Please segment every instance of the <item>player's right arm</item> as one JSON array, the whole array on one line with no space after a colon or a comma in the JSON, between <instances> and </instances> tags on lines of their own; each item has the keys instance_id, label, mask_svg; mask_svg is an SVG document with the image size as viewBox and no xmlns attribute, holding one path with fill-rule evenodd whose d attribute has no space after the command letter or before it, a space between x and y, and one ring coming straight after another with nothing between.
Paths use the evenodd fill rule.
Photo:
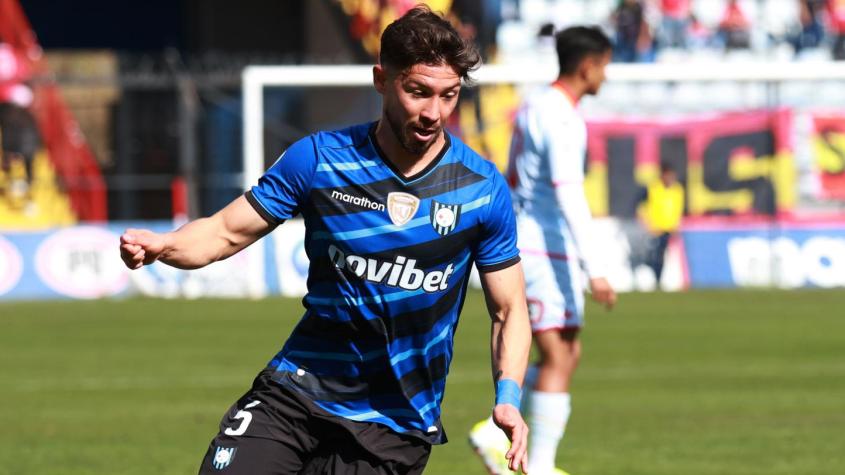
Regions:
<instances>
[{"instance_id":1,"label":"player's right arm","mask_svg":"<svg viewBox=\"0 0 845 475\"><path fill-rule=\"evenodd\" d=\"M241 196L212 216L190 222L174 231L166 233L157 233L143 229L127 229L120 239L121 258L129 269L135 269L151 264L157 260L174 267L185 269L195 269L226 258L245 248L274 228L249 204L245 197Z\"/></svg>"},{"instance_id":2,"label":"player's right arm","mask_svg":"<svg viewBox=\"0 0 845 475\"><path fill-rule=\"evenodd\" d=\"M268 233L278 225L296 215L307 198L316 168L317 158L315 144L311 137L306 137L291 145L260 179L256 186L212 216L193 221L172 232L158 233L141 229L128 229L121 237L120 249L122 261L132 270L152 263L157 260L177 268L190 269L198 268L226 258L243 249Z\"/></svg>"}]
</instances>

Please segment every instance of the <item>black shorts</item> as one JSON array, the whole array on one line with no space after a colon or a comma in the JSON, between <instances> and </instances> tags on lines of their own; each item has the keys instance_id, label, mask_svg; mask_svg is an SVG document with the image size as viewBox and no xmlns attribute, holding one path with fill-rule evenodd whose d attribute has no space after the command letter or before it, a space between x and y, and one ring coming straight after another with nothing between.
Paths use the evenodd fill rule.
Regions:
<instances>
[{"instance_id":1,"label":"black shorts","mask_svg":"<svg viewBox=\"0 0 845 475\"><path fill-rule=\"evenodd\" d=\"M300 394L271 380L269 370L264 370L255 380L252 388L233 405L221 421L220 431L211 443L200 468L199 474L243 475L332 474L378 475L421 474L430 455L431 445L418 438L397 433L383 425L350 421L328 413Z\"/></svg>"}]
</instances>

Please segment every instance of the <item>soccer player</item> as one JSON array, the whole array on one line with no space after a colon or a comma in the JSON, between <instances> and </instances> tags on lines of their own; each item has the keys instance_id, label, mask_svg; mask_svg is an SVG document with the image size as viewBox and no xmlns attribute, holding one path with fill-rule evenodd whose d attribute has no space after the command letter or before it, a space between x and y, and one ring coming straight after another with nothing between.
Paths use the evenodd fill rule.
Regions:
<instances>
[{"instance_id":1,"label":"soccer player","mask_svg":"<svg viewBox=\"0 0 845 475\"><path fill-rule=\"evenodd\" d=\"M578 333L583 321L583 280L580 265L584 267L593 299L611 309L616 300L615 292L608 283L599 259L590 213L583 188L587 133L584 121L577 112L577 104L584 95L596 95L605 79L605 68L611 58L611 42L600 29L592 27L571 27L554 35L561 74L552 84L528 96L517 113L511 147L508 175L517 212L518 243L525 268L526 291L532 328L540 359L538 364L530 369L525 384L530 428L529 449L529 467L532 475L566 473L554 467L555 454L571 412L569 388L581 351ZM470 441L492 474L504 473L507 440L489 419L476 424L470 434Z\"/></svg>"},{"instance_id":2,"label":"soccer player","mask_svg":"<svg viewBox=\"0 0 845 475\"><path fill-rule=\"evenodd\" d=\"M514 471L526 466L527 428L519 412L520 387L528 360L530 332L512 205L506 182L493 166L443 129L457 101L461 83L478 64L478 53L461 39L449 23L426 7L416 7L387 27L381 39L380 63L373 68L373 84L384 100L379 121L311 135L293 144L248 192L211 217L194 221L170 233L160 234L130 228L121 236L120 253L127 266L134 269L158 261L180 268L197 268L233 255L299 213L304 219L310 265L304 315L283 347L225 415L201 465L200 473L259 474L421 474L433 445L447 442L439 415L456 327L473 262L479 269L492 324L491 347L496 396L491 417L514 442L508 458Z\"/></svg>"}]
</instances>

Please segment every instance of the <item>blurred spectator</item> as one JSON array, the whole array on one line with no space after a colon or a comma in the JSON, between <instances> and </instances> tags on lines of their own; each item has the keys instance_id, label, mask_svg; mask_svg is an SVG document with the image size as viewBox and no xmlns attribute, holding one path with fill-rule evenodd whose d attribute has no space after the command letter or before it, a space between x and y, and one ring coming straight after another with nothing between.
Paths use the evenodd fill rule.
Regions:
<instances>
[{"instance_id":1,"label":"blurred spectator","mask_svg":"<svg viewBox=\"0 0 845 475\"><path fill-rule=\"evenodd\" d=\"M496 40L496 32L502 20L502 9L501 0L453 0L451 7L451 14L459 21L457 26L462 36L473 40L479 48L483 61L487 61L495 56Z\"/></svg>"},{"instance_id":2,"label":"blurred spectator","mask_svg":"<svg viewBox=\"0 0 845 475\"><path fill-rule=\"evenodd\" d=\"M725 10L720 21L718 32L724 46L727 50L736 49L746 49L750 47L750 35L751 23L748 17L739 4L739 0L729 0Z\"/></svg>"},{"instance_id":3,"label":"blurred spectator","mask_svg":"<svg viewBox=\"0 0 845 475\"><path fill-rule=\"evenodd\" d=\"M32 166L35 154L40 146L40 139L36 123L34 119L27 109L12 103L0 103L0 159L0 185L4 190L6 197L13 208L22 208L29 202L32 177Z\"/></svg>"},{"instance_id":4,"label":"blurred spectator","mask_svg":"<svg viewBox=\"0 0 845 475\"><path fill-rule=\"evenodd\" d=\"M0 103L13 103L21 107L28 107L32 101L32 95L31 91L24 83L29 77L29 71L26 64L10 45L0 41Z\"/></svg>"},{"instance_id":5,"label":"blurred spectator","mask_svg":"<svg viewBox=\"0 0 845 475\"><path fill-rule=\"evenodd\" d=\"M613 60L619 62L651 62L654 58L653 38L648 24L645 20L644 6L640 0L621 0L612 14L611 21L616 31L613 55Z\"/></svg>"},{"instance_id":6,"label":"blurred spectator","mask_svg":"<svg viewBox=\"0 0 845 475\"><path fill-rule=\"evenodd\" d=\"M798 0L799 6L799 29L795 35L789 40L794 49L796 54L798 54L805 49L818 47L822 42L824 35L824 30L821 19L821 14L825 6L826 0Z\"/></svg>"},{"instance_id":7,"label":"blurred spectator","mask_svg":"<svg viewBox=\"0 0 845 475\"><path fill-rule=\"evenodd\" d=\"M710 46L712 38L712 33L694 14L690 14L686 37L686 44L689 49L698 50Z\"/></svg>"},{"instance_id":8,"label":"blurred spectator","mask_svg":"<svg viewBox=\"0 0 845 475\"><path fill-rule=\"evenodd\" d=\"M496 51L496 31L501 21L501 0L454 0L451 7L450 13L456 29L463 39L474 42L479 49L483 63L495 57ZM477 148L480 154L486 158L491 160L492 154L483 138L486 127L482 104L480 87L467 87L462 89L459 98L458 114L452 115L450 126L453 131L457 131L465 138L472 136L478 137ZM461 114L466 111L465 104L470 104L474 118L475 130L461 130L460 121Z\"/></svg>"},{"instance_id":9,"label":"blurred spectator","mask_svg":"<svg viewBox=\"0 0 845 475\"><path fill-rule=\"evenodd\" d=\"M11 46L0 42L0 188L13 208L22 208L28 201L32 176L32 165L35 154L40 145L39 133L34 119L27 108L32 102L32 91L22 82L27 79L28 73L25 61L22 61Z\"/></svg>"},{"instance_id":10,"label":"blurred spectator","mask_svg":"<svg viewBox=\"0 0 845 475\"><path fill-rule=\"evenodd\" d=\"M681 48L687 47L687 35L691 17L690 0L661 0L660 6L662 15L660 32L658 36L660 47Z\"/></svg>"},{"instance_id":11,"label":"blurred spectator","mask_svg":"<svg viewBox=\"0 0 845 475\"><path fill-rule=\"evenodd\" d=\"M646 225L653 237L649 252L648 265L653 271L659 289L664 263L666 250L671 237L677 232L680 226L684 210L684 190L677 177L675 170L667 164L661 164L660 171L660 177L650 184L645 191L644 201L645 199L644 216Z\"/></svg>"},{"instance_id":12,"label":"blurred spectator","mask_svg":"<svg viewBox=\"0 0 845 475\"><path fill-rule=\"evenodd\" d=\"M834 60L845 60L845 0L827 0L827 8L831 34L833 38L833 49L832 51Z\"/></svg>"}]
</instances>

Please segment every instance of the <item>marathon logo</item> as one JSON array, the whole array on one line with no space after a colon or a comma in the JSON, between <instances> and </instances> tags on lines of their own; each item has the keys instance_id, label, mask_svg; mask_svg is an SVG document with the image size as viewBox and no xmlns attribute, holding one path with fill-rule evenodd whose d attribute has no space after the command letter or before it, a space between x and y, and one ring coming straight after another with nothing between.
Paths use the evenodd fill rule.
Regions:
<instances>
[{"instance_id":1,"label":"marathon logo","mask_svg":"<svg viewBox=\"0 0 845 475\"><path fill-rule=\"evenodd\" d=\"M365 197L354 196L352 195L333 190L331 195L333 199L365 208L380 211L385 211L385 205L374 201L372 201Z\"/></svg>"},{"instance_id":2,"label":"marathon logo","mask_svg":"<svg viewBox=\"0 0 845 475\"><path fill-rule=\"evenodd\" d=\"M413 291L421 288L426 292L432 293L446 290L448 286L448 280L454 270L452 262L443 270L426 272L416 268L417 259L409 259L404 256L396 256L393 262L383 261L372 258L366 258L350 254L348 256L334 245L330 245L328 251L329 257L336 268L341 270L346 269L360 278L371 282Z\"/></svg>"}]
</instances>

